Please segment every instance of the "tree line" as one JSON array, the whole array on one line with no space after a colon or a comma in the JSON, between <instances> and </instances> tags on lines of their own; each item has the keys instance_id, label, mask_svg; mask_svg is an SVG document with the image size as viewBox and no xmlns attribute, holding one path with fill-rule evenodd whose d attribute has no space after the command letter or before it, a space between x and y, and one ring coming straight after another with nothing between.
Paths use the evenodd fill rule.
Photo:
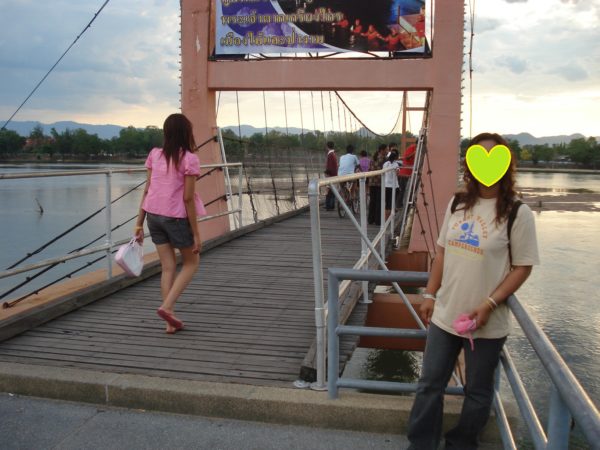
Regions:
<instances>
[{"instance_id":1,"label":"tree line","mask_svg":"<svg viewBox=\"0 0 600 450\"><path fill-rule=\"evenodd\" d=\"M65 130L59 133L56 129L52 128L49 135L45 135L42 125L37 125L26 138L11 130L0 130L0 158L7 159L11 158L20 159L47 159L51 160L64 159L88 160L103 159L144 158L152 147L162 146L162 130L151 126L141 129L130 126L121 130L119 136L108 139L102 139L96 134L90 134L84 129Z\"/></svg>"},{"instance_id":2,"label":"tree line","mask_svg":"<svg viewBox=\"0 0 600 450\"><path fill-rule=\"evenodd\" d=\"M600 145L593 136L588 138L579 138L571 140L568 144L563 143L551 145L543 144L525 145L521 146L517 140L509 140L509 146L518 161L529 163L535 166L540 165L547 165L551 163L562 163L566 164L571 163L583 168L600 169ZM461 156L464 157L469 143L468 139L461 140Z\"/></svg>"},{"instance_id":3,"label":"tree line","mask_svg":"<svg viewBox=\"0 0 600 450\"><path fill-rule=\"evenodd\" d=\"M65 159L87 160L102 159L145 158L151 148L162 145L162 130L151 126L141 129L130 126L121 130L119 136L108 139L103 139L82 129L66 130L60 133L52 127L49 135L45 135L42 125L37 125L26 138L11 130L0 130L0 158L60 160ZM241 139L232 129L222 129L222 135L228 161L241 161L246 156L265 151L275 151L279 149L323 152L327 141L334 141L338 153L342 153L349 143L355 147L357 155L362 150L367 150L370 155L380 143L400 142L401 134L389 135L385 139L374 137L368 132L356 133L324 133L320 131L302 133L298 135L283 133L271 129L267 134L257 133Z\"/></svg>"},{"instance_id":4,"label":"tree line","mask_svg":"<svg viewBox=\"0 0 600 450\"><path fill-rule=\"evenodd\" d=\"M26 138L11 130L0 130L0 159L95 160L144 159L151 148L162 145L162 129L151 126L141 129L130 126L121 130L118 136L108 139L103 139L82 129L68 130L59 133L54 127L47 136L41 125L37 125ZM364 130L352 133L342 132L324 133L318 130L305 132L300 134L289 134L271 130L267 133L256 133L248 137L241 138L231 129L222 129L222 135L229 162L240 161L258 152L275 151L280 149L324 152L326 141L333 141L339 154L343 154L347 145L353 145L357 155L364 150L371 156L380 144L401 143L402 135L398 133L383 137L375 136ZM517 159L535 165L557 162L562 163L572 163L585 168L600 168L600 145L594 137L574 139L568 144L521 145L515 140L509 141L510 147ZM464 156L468 146L468 140L464 138L461 142L461 156ZM406 138L415 138L409 132Z\"/></svg>"}]
</instances>

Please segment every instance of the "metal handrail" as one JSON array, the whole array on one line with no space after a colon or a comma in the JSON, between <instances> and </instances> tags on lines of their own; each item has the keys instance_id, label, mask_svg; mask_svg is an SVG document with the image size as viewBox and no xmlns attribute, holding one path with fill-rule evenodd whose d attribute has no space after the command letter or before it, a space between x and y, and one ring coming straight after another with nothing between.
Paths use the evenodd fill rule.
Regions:
<instances>
[{"instance_id":1,"label":"metal handrail","mask_svg":"<svg viewBox=\"0 0 600 450\"><path fill-rule=\"evenodd\" d=\"M146 172L147 168L137 168L109 169L77 170L63 171L38 172L16 173L0 173L0 180L5 179L43 178L52 177L87 175L126 173L139 173ZM242 163L229 163L225 164L202 164L200 168L205 169L231 167L238 167L242 165Z\"/></svg>"},{"instance_id":2,"label":"metal handrail","mask_svg":"<svg viewBox=\"0 0 600 450\"><path fill-rule=\"evenodd\" d=\"M535 351L559 393L560 397L584 433L589 443L597 446L600 445L600 414L589 397L547 336L531 318L524 307L515 295L511 295L506 302ZM569 429L570 419L564 426Z\"/></svg>"},{"instance_id":3,"label":"metal handrail","mask_svg":"<svg viewBox=\"0 0 600 450\"><path fill-rule=\"evenodd\" d=\"M502 351L501 362L505 369L510 386L526 425L529 429L535 449L564 449L568 447L572 416L581 429L591 448L600 448L600 413L547 336L530 316L514 294L507 299L507 305L514 315L549 376L552 384L547 437L544 432L506 347ZM328 270L328 293L329 301L328 332L328 384L329 398L336 399L339 387L359 388L400 392L414 392L417 384L375 381L371 380L356 380L339 377L339 336L345 334L377 336L387 336L421 338L416 330L347 326L339 324L337 299L339 294L341 280L388 282L395 281L426 283L429 274L416 272L395 272L376 270L361 270L333 268ZM497 375L494 403L497 422L505 449L516 449L515 443L499 392L500 377ZM454 389L448 389L446 393L459 393Z\"/></svg>"},{"instance_id":4,"label":"metal handrail","mask_svg":"<svg viewBox=\"0 0 600 450\"><path fill-rule=\"evenodd\" d=\"M389 219L384 220L385 190L384 175L395 169L387 168L379 170L312 180L309 184L308 190L311 218L311 234L313 261L313 273L315 297L316 353L316 382L311 384L311 388L318 390L325 390L325 363L326 359L325 342L326 326L325 319L327 312L325 304L322 271L319 200L320 187L329 186L341 206L361 237L361 256L354 265L353 269L368 268L368 260L372 255L382 269L388 270L382 255L385 255L386 233L389 228L391 238L395 230L395 223L396 207L392 208ZM408 210L416 207L416 199L425 151L425 139L428 129L424 126L421 130L415 156L415 165L410 167L412 171L403 194L403 211L401 219L399 237L403 236L408 217ZM371 242L367 235L366 204L366 196L365 183L367 178L381 176L381 223L379 232ZM338 184L357 180L360 182L360 217L361 223L359 224L342 198L336 186ZM425 329L423 322L398 284L393 282L392 287L400 297L415 321L421 329ZM368 282L363 281L362 285L363 297L362 303L372 303L368 298ZM342 293L351 285L348 281L343 281L341 288ZM392 189L392 205L396 204L396 189ZM453 378L459 386L461 383L457 375L453 373ZM375 250L376 243L380 243L380 251ZM297 382L299 386L305 386L303 382Z\"/></svg>"},{"instance_id":5,"label":"metal handrail","mask_svg":"<svg viewBox=\"0 0 600 450\"><path fill-rule=\"evenodd\" d=\"M346 211L346 215L359 233L361 240L361 255L353 269L368 268L368 260L373 255L382 269L388 270L384 260L387 230L392 237L394 232L395 208L391 209L390 216L385 221L385 188L384 177L387 172L395 171L394 167L380 170L310 180L308 188L311 222L311 235L313 262L313 271L315 302L316 347L316 381L311 384L311 388L317 390L325 390L326 334L326 310L323 280L319 200L320 187L327 186L331 188L341 207ZM366 179L377 177L381 177L381 212L380 231L372 241L367 234L366 203ZM342 198L336 186L338 184L356 180L360 182L359 198L360 202L360 225ZM397 283L392 283L393 288L401 297L404 303L419 326L424 329L424 325L405 294ZM364 281L362 286L363 294L363 302L368 303L368 282ZM392 189L392 205L395 205L396 189ZM349 281L342 284L342 292L350 285ZM380 252L375 248L380 243ZM415 177L415 170L411 176Z\"/></svg>"},{"instance_id":6,"label":"metal handrail","mask_svg":"<svg viewBox=\"0 0 600 450\"><path fill-rule=\"evenodd\" d=\"M145 173L147 168L126 168L122 169L103 169L42 172L28 173L0 174L0 180L56 177L67 176L96 175L106 175L106 213L105 217L106 225L106 239L103 245L45 260L32 264L0 272L0 279L64 262L103 251L107 253L107 279L112 279L112 251L115 247L127 242L131 239L129 238L113 243L111 236L111 185L110 181L113 174L118 173ZM225 164L211 164L201 165L201 169L228 168L238 168L239 172L238 180L239 184L238 190L240 197L238 201L238 207L233 209L196 219L201 222L233 214L238 214L237 226L241 228L242 201L241 197L242 187L242 173L243 167L242 163L229 163Z\"/></svg>"}]
</instances>

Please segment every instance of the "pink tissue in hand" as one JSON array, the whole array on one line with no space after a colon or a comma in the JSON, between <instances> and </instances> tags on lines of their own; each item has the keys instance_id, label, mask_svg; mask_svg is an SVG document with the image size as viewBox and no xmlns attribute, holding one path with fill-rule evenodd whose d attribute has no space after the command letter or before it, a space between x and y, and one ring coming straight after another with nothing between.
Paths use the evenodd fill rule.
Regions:
<instances>
[{"instance_id":1,"label":"pink tissue in hand","mask_svg":"<svg viewBox=\"0 0 600 450\"><path fill-rule=\"evenodd\" d=\"M475 331L477 327L476 320L474 319L470 319L467 314L464 313L459 315L455 321L453 322L453 326L456 332L462 335L467 334L471 345L471 350L474 351L474 343L472 335L472 331Z\"/></svg>"}]
</instances>

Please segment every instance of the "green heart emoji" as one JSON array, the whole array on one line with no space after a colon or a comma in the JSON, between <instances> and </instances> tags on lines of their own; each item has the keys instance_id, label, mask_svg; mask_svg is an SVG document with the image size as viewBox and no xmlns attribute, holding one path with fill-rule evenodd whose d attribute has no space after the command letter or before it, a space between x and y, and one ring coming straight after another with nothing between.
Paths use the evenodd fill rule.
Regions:
<instances>
[{"instance_id":1,"label":"green heart emoji","mask_svg":"<svg viewBox=\"0 0 600 450\"><path fill-rule=\"evenodd\" d=\"M511 160L511 152L505 145L495 145L489 152L482 146L477 144L469 147L466 154L466 163L471 173L479 182L488 187L496 183L502 178L509 168Z\"/></svg>"}]
</instances>

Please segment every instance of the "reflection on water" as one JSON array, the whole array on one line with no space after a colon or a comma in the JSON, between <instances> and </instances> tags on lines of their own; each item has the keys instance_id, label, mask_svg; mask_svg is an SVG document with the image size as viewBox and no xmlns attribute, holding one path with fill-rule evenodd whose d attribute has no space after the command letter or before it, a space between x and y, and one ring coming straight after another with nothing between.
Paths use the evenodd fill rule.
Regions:
<instances>
[{"instance_id":1,"label":"reflection on water","mask_svg":"<svg viewBox=\"0 0 600 450\"><path fill-rule=\"evenodd\" d=\"M591 192L600 193L600 174L581 174L561 173L517 172L517 188L539 188L551 191L555 189L584 189L584 192Z\"/></svg>"},{"instance_id":2,"label":"reflection on water","mask_svg":"<svg viewBox=\"0 0 600 450\"><path fill-rule=\"evenodd\" d=\"M367 357L366 363L363 368L363 375L366 379L402 382L414 382L418 379L419 371L420 358L418 358L415 352L395 350L384 351L382 350L372 350Z\"/></svg>"}]
</instances>

